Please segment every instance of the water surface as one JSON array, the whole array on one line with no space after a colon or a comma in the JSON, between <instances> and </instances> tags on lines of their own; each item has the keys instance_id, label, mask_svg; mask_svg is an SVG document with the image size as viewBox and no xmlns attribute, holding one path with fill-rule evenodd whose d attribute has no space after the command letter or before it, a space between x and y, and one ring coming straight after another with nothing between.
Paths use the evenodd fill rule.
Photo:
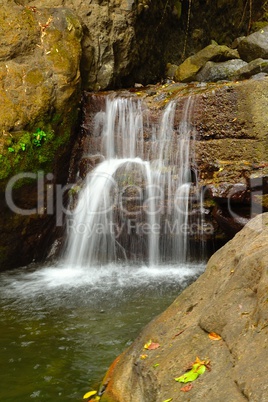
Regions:
<instances>
[{"instance_id":1,"label":"water surface","mask_svg":"<svg viewBox=\"0 0 268 402\"><path fill-rule=\"evenodd\" d=\"M7 402L28 402L32 400L43 402L81 401L84 393L97 387L107 369L115 357L128 347L145 324L167 307L183 289L203 271L204 265L159 266L154 268L142 266L128 266L110 265L105 267L87 268L70 268L63 266L28 267L0 274L0 374L1 378L0 401Z\"/></svg>"}]
</instances>

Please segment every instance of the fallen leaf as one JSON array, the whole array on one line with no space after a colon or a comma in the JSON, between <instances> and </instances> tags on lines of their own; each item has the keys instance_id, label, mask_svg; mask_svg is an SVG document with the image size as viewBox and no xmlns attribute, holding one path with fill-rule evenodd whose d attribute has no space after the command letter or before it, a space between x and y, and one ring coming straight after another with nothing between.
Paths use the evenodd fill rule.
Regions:
<instances>
[{"instance_id":1,"label":"fallen leaf","mask_svg":"<svg viewBox=\"0 0 268 402\"><path fill-rule=\"evenodd\" d=\"M157 363L152 366L153 368L157 368L159 365L159 363Z\"/></svg>"},{"instance_id":2,"label":"fallen leaf","mask_svg":"<svg viewBox=\"0 0 268 402\"><path fill-rule=\"evenodd\" d=\"M175 378L175 381L184 383L191 382L197 379L199 375L196 371L190 370L190 371L177 378Z\"/></svg>"},{"instance_id":3,"label":"fallen leaf","mask_svg":"<svg viewBox=\"0 0 268 402\"><path fill-rule=\"evenodd\" d=\"M155 343L151 341L153 340L149 340L144 346L144 349L151 350L152 350L156 349L160 347L160 344L159 343Z\"/></svg>"},{"instance_id":4,"label":"fallen leaf","mask_svg":"<svg viewBox=\"0 0 268 402\"><path fill-rule=\"evenodd\" d=\"M170 402L174 399L172 398L168 399L167 399L162 402Z\"/></svg>"},{"instance_id":5,"label":"fallen leaf","mask_svg":"<svg viewBox=\"0 0 268 402\"><path fill-rule=\"evenodd\" d=\"M87 393L83 396L83 399L87 399L91 397L92 396L97 394L97 391L91 391Z\"/></svg>"},{"instance_id":6,"label":"fallen leaf","mask_svg":"<svg viewBox=\"0 0 268 402\"><path fill-rule=\"evenodd\" d=\"M142 354L141 356L140 354L140 359L145 359L149 356L146 354Z\"/></svg>"},{"instance_id":7,"label":"fallen leaf","mask_svg":"<svg viewBox=\"0 0 268 402\"><path fill-rule=\"evenodd\" d=\"M183 387L182 387L180 391L184 392L188 392L193 388L193 384L192 383L187 385L186 385Z\"/></svg>"},{"instance_id":8,"label":"fallen leaf","mask_svg":"<svg viewBox=\"0 0 268 402\"><path fill-rule=\"evenodd\" d=\"M149 349L147 348L151 345L152 341L153 340L149 340L144 346L144 349Z\"/></svg>"},{"instance_id":9,"label":"fallen leaf","mask_svg":"<svg viewBox=\"0 0 268 402\"><path fill-rule=\"evenodd\" d=\"M175 378L175 381L185 383L191 382L195 380L202 374L207 370L205 369L209 369L209 365L210 361L208 360L201 361L198 357L196 357L196 361L192 364L192 367L190 371L188 371L184 374L179 377Z\"/></svg>"},{"instance_id":10,"label":"fallen leaf","mask_svg":"<svg viewBox=\"0 0 268 402\"><path fill-rule=\"evenodd\" d=\"M160 344L159 343L155 343L153 342L149 345L148 350L152 350L156 349L160 347Z\"/></svg>"},{"instance_id":11,"label":"fallen leaf","mask_svg":"<svg viewBox=\"0 0 268 402\"><path fill-rule=\"evenodd\" d=\"M214 332L210 332L212 333L208 333L210 334L208 335L211 340L216 340L214 341L219 340L223 339L221 337L221 336Z\"/></svg>"}]
</instances>

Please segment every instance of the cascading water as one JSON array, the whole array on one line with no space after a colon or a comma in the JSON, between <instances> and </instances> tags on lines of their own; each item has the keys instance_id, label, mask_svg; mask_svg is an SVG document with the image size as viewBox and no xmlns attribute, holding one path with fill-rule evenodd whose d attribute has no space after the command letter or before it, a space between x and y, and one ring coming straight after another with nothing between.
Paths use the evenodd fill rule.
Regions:
<instances>
[{"instance_id":1,"label":"cascading water","mask_svg":"<svg viewBox=\"0 0 268 402\"><path fill-rule=\"evenodd\" d=\"M74 189L70 189L75 207L66 223L68 235L66 257L54 266L48 262L43 266L37 265L0 274L0 322L1 328L0 347L1 351L0 370L3 376L0 392L0 400L5 402L37 400L41 402L80 400L83 394L100 382L112 361L123 351L138 334L142 326L168 306L180 292L203 272L205 264L186 262L188 255L188 230L181 230L188 227L196 216L191 210L190 197L195 203L198 196L193 188L190 171L194 165L192 146L194 131L191 124L192 100L171 102L167 106L159 123L153 120L141 101L131 99L107 97L105 110L100 110L95 116L93 127L87 139L89 143L79 164L77 187L82 186L77 198ZM84 161L86 166L98 162L97 166L87 174L83 171ZM184 116L177 122L178 112ZM132 261L137 262L133 270Z\"/></svg>"},{"instance_id":2,"label":"cascading water","mask_svg":"<svg viewBox=\"0 0 268 402\"><path fill-rule=\"evenodd\" d=\"M175 128L175 113L180 104L172 100L164 110L160 123L150 126L146 119L146 112L141 101L127 98L106 98L106 110L96 113L94 121L93 139L99 142L99 155L91 155L103 160L95 169L88 173L78 197L77 204L67 222L68 239L67 243L66 264L73 266L104 264L126 260L130 261L147 262L150 266L170 262L181 263L187 260L188 236L189 197L191 185L191 159L190 144L194 136L191 120L193 101L190 96L183 105L182 118ZM151 133L151 137L145 140L144 126Z\"/></svg>"}]
</instances>

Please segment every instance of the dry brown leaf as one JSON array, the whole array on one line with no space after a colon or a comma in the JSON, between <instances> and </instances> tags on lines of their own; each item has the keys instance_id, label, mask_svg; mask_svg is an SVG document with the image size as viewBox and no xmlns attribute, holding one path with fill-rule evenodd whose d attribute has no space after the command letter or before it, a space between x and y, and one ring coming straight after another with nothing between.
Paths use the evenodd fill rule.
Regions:
<instances>
[{"instance_id":1,"label":"dry brown leaf","mask_svg":"<svg viewBox=\"0 0 268 402\"><path fill-rule=\"evenodd\" d=\"M188 392L193 388L193 384L188 384L186 385L179 390L183 392Z\"/></svg>"},{"instance_id":2,"label":"dry brown leaf","mask_svg":"<svg viewBox=\"0 0 268 402\"><path fill-rule=\"evenodd\" d=\"M222 339L220 335L219 335L214 332L210 332L212 333L208 333L210 334L208 335L211 340L216 340L214 341L220 340Z\"/></svg>"},{"instance_id":3,"label":"dry brown leaf","mask_svg":"<svg viewBox=\"0 0 268 402\"><path fill-rule=\"evenodd\" d=\"M153 350L158 348L161 346L159 345L161 344L152 342L148 347L147 349L149 350Z\"/></svg>"}]
</instances>

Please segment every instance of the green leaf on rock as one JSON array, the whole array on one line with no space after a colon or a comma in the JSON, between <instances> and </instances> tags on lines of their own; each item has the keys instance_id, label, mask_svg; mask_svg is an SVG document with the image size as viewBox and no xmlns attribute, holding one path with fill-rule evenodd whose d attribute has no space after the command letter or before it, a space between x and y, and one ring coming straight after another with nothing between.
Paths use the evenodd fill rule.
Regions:
<instances>
[{"instance_id":1,"label":"green leaf on rock","mask_svg":"<svg viewBox=\"0 0 268 402\"><path fill-rule=\"evenodd\" d=\"M194 381L202 374L205 372L207 367L209 367L209 361L202 361L198 358L196 358L196 360L192 365L192 369L179 377L175 378L175 381L183 383L186 383Z\"/></svg>"}]
</instances>

